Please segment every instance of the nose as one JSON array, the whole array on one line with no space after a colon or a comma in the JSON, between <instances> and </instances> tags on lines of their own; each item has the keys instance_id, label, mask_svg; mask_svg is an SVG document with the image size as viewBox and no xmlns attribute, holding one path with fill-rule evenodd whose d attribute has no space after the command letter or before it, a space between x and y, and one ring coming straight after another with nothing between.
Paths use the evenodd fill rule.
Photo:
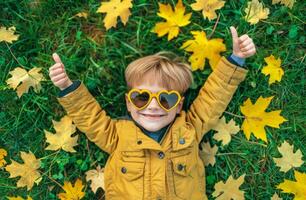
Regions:
<instances>
[{"instance_id":1,"label":"nose","mask_svg":"<svg viewBox=\"0 0 306 200\"><path fill-rule=\"evenodd\" d=\"M148 109L150 110L154 110L161 109L155 97L153 98L152 99L150 103L147 108Z\"/></svg>"}]
</instances>

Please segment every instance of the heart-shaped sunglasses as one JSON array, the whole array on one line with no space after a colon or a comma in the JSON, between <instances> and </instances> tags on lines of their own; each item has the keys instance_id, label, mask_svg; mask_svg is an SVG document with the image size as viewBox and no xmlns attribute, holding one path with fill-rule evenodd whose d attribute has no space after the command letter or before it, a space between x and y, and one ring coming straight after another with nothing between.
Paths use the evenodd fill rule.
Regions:
<instances>
[{"instance_id":1,"label":"heart-shaped sunglasses","mask_svg":"<svg viewBox=\"0 0 306 200\"><path fill-rule=\"evenodd\" d=\"M157 101L161 108L168 112L172 109L177 106L181 99L182 98L179 92L174 90L169 91L165 90L162 90L157 93L152 93L151 91L144 89L138 89L134 88L129 91L127 95L129 101L139 110L141 110L147 107L150 103L154 97L155 97Z\"/></svg>"}]
</instances>

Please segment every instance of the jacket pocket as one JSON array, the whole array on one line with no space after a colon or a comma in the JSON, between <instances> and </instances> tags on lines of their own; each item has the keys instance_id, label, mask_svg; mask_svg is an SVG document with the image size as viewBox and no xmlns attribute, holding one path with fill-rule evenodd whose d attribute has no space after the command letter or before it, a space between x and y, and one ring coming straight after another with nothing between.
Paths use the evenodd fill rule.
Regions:
<instances>
[{"instance_id":1,"label":"jacket pocket","mask_svg":"<svg viewBox=\"0 0 306 200\"><path fill-rule=\"evenodd\" d=\"M143 200L144 190L144 174L145 162L143 158L143 162L132 162L136 160L131 159L130 160L128 156L127 159L118 160L118 165L117 172L118 174L116 182L118 193L122 198L123 199ZM134 158L136 157L132 157L130 158Z\"/></svg>"},{"instance_id":2,"label":"jacket pocket","mask_svg":"<svg viewBox=\"0 0 306 200\"><path fill-rule=\"evenodd\" d=\"M140 151L121 151L121 159L125 162L131 162L144 163L145 161L145 155L143 150L138 150Z\"/></svg>"}]
</instances>

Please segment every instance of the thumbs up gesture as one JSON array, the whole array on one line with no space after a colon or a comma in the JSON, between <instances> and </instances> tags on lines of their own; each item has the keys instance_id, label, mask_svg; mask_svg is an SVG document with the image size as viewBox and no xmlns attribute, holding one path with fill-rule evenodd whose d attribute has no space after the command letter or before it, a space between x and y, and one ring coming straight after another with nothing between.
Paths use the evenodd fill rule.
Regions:
<instances>
[{"instance_id":1,"label":"thumbs up gesture","mask_svg":"<svg viewBox=\"0 0 306 200\"><path fill-rule=\"evenodd\" d=\"M239 37L238 36L237 29L236 31L235 27L231 26L230 28L232 36L233 44L233 54L238 57L242 58L246 58L250 57L256 53L256 48L254 44L252 39L246 34L243 35Z\"/></svg>"},{"instance_id":2,"label":"thumbs up gesture","mask_svg":"<svg viewBox=\"0 0 306 200\"><path fill-rule=\"evenodd\" d=\"M49 68L49 76L54 85L58 87L61 90L63 90L70 86L72 83L72 82L66 74L64 65L61 60L57 53L53 53L52 57L55 62L55 64Z\"/></svg>"}]
</instances>

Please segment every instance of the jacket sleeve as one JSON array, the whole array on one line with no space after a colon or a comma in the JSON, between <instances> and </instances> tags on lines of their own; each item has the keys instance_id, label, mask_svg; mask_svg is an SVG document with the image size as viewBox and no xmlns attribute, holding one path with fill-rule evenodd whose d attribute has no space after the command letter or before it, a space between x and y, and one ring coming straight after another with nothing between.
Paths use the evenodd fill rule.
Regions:
<instances>
[{"instance_id":1,"label":"jacket sleeve","mask_svg":"<svg viewBox=\"0 0 306 200\"><path fill-rule=\"evenodd\" d=\"M200 90L198 95L190 107L189 111L187 113L187 122L191 123L196 129L197 141L200 142L202 138L212 127L218 120L219 118L225 110L230 101L238 86L245 78L248 70L237 66L231 63L224 57L222 57L214 71L210 75Z\"/></svg>"},{"instance_id":2,"label":"jacket sleeve","mask_svg":"<svg viewBox=\"0 0 306 200\"><path fill-rule=\"evenodd\" d=\"M63 107L66 111L69 117L71 117L77 128L84 133L85 133L89 140L95 143L99 147L106 152L110 154L113 152L117 145L118 140L118 136L116 130L116 123L117 121L110 118L91 94L82 82L75 90L62 97L57 98L59 102Z\"/></svg>"}]
</instances>

